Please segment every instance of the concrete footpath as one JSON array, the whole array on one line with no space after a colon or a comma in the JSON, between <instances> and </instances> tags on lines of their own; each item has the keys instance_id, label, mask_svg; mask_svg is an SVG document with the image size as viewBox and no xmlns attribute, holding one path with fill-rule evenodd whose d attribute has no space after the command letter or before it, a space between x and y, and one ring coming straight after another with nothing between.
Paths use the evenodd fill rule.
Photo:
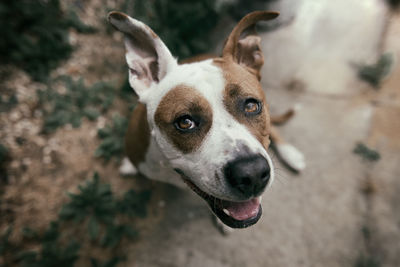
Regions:
<instances>
[{"instance_id":1,"label":"concrete footpath","mask_svg":"<svg viewBox=\"0 0 400 267\"><path fill-rule=\"evenodd\" d=\"M293 68L292 74L285 73L280 81L262 80L268 88L267 97L273 114L277 114L296 104L300 104L302 108L293 119L279 129L283 136L305 154L308 166L302 174L295 174L285 168L278 159L274 157L277 175L274 185L265 194L263 200L263 216L255 226L234 232L227 236L221 235L213 224L207 206L195 194L181 191L168 185L158 184L157 189L162 195L158 204L149 209L162 215L159 221L141 234L140 239L134 247L128 248L128 262L135 262L135 266L174 266L196 267L211 266L248 267L327 266L400 266L400 82L400 69L398 63L389 78L384 81L380 89L374 89L357 79L354 69L347 67L344 72L340 64L348 66L353 58L351 53L340 54L327 42L314 44L319 49L314 53L309 49L307 55L296 55L297 62L301 62L301 56L312 58L312 62L323 62L323 48L336 56L331 66L327 57L325 64L319 63L314 77L309 69ZM377 51L382 27L369 35L362 29L355 30L345 43L351 43L355 46L359 43L375 44L375 49L369 48L370 53L358 54L356 60L375 60L381 51ZM281 48L292 52L297 43L289 38L298 26L295 19L294 24L263 36L267 53L282 40L286 42ZM394 53L400 59L400 16L392 16L383 48ZM358 141L379 152L381 159L373 164L352 153ZM384 28L384 20L377 6L375 14L371 10L369 19ZM267 55L264 78L273 76L270 72L277 57L270 56L270 62ZM328 17L323 20L321 16L312 24L325 23L333 27ZM324 26L319 24L319 31L323 32ZM278 50L276 54L284 54L285 50ZM314 36L324 39L317 31ZM292 62L288 55L287 62Z\"/></svg>"}]
</instances>

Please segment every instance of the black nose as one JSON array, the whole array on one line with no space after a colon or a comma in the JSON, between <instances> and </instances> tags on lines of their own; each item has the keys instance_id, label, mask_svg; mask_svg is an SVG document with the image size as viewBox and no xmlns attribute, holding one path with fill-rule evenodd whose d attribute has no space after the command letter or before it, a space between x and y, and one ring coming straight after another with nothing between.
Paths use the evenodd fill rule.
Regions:
<instances>
[{"instance_id":1,"label":"black nose","mask_svg":"<svg viewBox=\"0 0 400 267\"><path fill-rule=\"evenodd\" d=\"M258 194L264 189L268 182L270 178L270 167L266 159L259 155L254 155L252 156L242 157L229 162L225 167L225 176L229 184L234 188L238 190L247 197Z\"/></svg>"}]
</instances>

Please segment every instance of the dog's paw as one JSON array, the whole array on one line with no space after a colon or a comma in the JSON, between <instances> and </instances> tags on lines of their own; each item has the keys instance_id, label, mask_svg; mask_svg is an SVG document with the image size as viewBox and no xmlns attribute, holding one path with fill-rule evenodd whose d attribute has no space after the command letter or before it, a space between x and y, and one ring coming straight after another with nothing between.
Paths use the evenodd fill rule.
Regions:
<instances>
[{"instance_id":1,"label":"dog's paw","mask_svg":"<svg viewBox=\"0 0 400 267\"><path fill-rule=\"evenodd\" d=\"M234 231L234 229L224 224L217 216L212 213L211 215L212 217L213 222L215 226L222 235L228 235Z\"/></svg>"},{"instance_id":2,"label":"dog's paw","mask_svg":"<svg viewBox=\"0 0 400 267\"><path fill-rule=\"evenodd\" d=\"M276 146L277 152L278 150L279 155L285 163L289 165L294 170L299 172L305 169L306 165L304 156L298 149L291 145L286 143L284 144L279 144Z\"/></svg>"},{"instance_id":3,"label":"dog's paw","mask_svg":"<svg viewBox=\"0 0 400 267\"><path fill-rule=\"evenodd\" d=\"M120 165L119 171L120 175L126 176L133 175L137 174L138 172L137 170L129 160L129 159L125 157L122 162L121 167Z\"/></svg>"}]
</instances>

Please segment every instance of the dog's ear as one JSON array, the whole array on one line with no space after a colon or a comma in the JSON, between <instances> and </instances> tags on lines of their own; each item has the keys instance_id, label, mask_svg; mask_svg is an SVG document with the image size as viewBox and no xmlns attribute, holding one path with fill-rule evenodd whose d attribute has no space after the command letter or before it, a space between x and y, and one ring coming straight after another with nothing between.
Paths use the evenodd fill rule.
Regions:
<instances>
[{"instance_id":1,"label":"dog's ear","mask_svg":"<svg viewBox=\"0 0 400 267\"><path fill-rule=\"evenodd\" d=\"M255 26L258 21L264 21L276 18L279 14L278 12L260 11L255 11L242 18L232 31L227 40L223 49L223 57L234 60L237 63L244 66L260 80L260 70L264 62L264 58L260 47L261 39L257 34L255 30Z\"/></svg>"},{"instance_id":2,"label":"dog's ear","mask_svg":"<svg viewBox=\"0 0 400 267\"><path fill-rule=\"evenodd\" d=\"M124 33L125 37L126 56L126 60L129 67L129 81L131 86L140 97L154 84L160 82L165 76L177 63L166 46L150 27L139 21L134 19L123 13L114 11L108 14L108 21L118 30Z\"/></svg>"}]
</instances>

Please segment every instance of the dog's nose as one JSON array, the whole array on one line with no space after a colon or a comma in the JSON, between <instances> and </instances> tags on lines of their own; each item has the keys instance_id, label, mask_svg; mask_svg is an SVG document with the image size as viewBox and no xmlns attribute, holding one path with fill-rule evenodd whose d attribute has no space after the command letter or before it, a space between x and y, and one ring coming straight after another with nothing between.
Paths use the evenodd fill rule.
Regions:
<instances>
[{"instance_id":1,"label":"dog's nose","mask_svg":"<svg viewBox=\"0 0 400 267\"><path fill-rule=\"evenodd\" d=\"M259 194L264 189L268 182L270 178L270 167L266 159L260 155L254 155L252 156L242 157L229 162L227 164L224 169L225 175L228 182L232 187L237 189L247 197Z\"/></svg>"}]
</instances>

